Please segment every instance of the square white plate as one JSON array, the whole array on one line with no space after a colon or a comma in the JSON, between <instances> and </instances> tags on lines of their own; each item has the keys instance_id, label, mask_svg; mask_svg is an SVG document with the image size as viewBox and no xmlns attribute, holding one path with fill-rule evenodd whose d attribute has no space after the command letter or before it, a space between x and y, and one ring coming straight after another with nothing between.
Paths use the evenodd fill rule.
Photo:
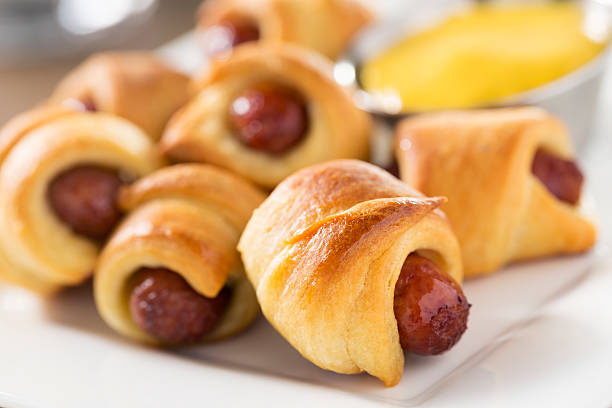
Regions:
<instances>
[{"instance_id":1,"label":"square white plate","mask_svg":"<svg viewBox=\"0 0 612 408\"><path fill-rule=\"evenodd\" d=\"M405 406L427 404L450 384L465 376L476 378L468 382L471 394L490 393L495 385L495 375L483 373L482 361L520 341L522 330L533 330L534 324L549 323L542 307L559 299L590 278L598 255L590 254L515 265L491 277L473 280L465 285L466 294L472 305L468 330L456 347L441 356L431 357L407 356L404 376L398 386L387 389L377 380L367 375L344 376L321 370L304 359L262 318L243 334L224 342L172 351L161 351L129 343L107 328L96 313L90 284L68 290L53 298L42 300L27 292L11 287L0 287L0 407L144 407L173 405L178 401L201 406L207 401L250 404L283 401L308 405L318 401L331 403L340 397L353 396L354 404L378 401ZM552 320L553 328L565 329L561 338L548 329L539 331L551 348L561 352L568 341L583 342L584 352L596 353L602 333L589 332L588 321L571 321L564 327L563 321ZM504 363L510 368L515 364L528 366L537 350L526 347ZM549 367L539 367L543 376L549 370L573 370L572 366L559 361ZM448 403L466 396L460 393L449 397ZM570 354L563 359L581 358Z\"/></svg>"}]
</instances>

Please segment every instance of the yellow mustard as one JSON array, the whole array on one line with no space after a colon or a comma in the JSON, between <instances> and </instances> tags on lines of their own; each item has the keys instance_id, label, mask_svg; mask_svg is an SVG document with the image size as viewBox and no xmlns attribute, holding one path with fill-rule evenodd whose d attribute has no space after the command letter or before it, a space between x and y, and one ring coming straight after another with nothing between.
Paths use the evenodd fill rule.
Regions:
<instances>
[{"instance_id":1,"label":"yellow mustard","mask_svg":"<svg viewBox=\"0 0 612 408\"><path fill-rule=\"evenodd\" d=\"M479 5L452 17L438 25L406 38L364 64L359 75L363 88L369 91L394 92L402 100L402 111L427 110L445 108L460 108L486 105L502 98L540 86L569 73L592 59L602 51L606 43L594 41L583 33L583 12L577 4L569 2L522 5Z\"/></svg>"}]
</instances>

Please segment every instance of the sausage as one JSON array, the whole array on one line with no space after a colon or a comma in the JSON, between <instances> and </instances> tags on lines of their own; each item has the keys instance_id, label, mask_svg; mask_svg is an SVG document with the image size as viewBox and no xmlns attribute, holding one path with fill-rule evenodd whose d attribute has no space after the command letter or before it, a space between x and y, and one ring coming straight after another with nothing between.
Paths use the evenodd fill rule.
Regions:
<instances>
[{"instance_id":1,"label":"sausage","mask_svg":"<svg viewBox=\"0 0 612 408\"><path fill-rule=\"evenodd\" d=\"M224 19L220 24L220 26L226 29L230 37L229 37L232 48L233 47L247 42L259 40L260 36L259 28L255 21L247 17L232 16L234 17Z\"/></svg>"},{"instance_id":2,"label":"sausage","mask_svg":"<svg viewBox=\"0 0 612 408\"><path fill-rule=\"evenodd\" d=\"M294 92L269 85L262 85L257 87L247 89L239 95L232 103L230 109L230 119L238 138L242 143L251 148L271 154L277 154L284 153L296 145L303 139L308 127L308 114L304 103Z\"/></svg>"},{"instance_id":3,"label":"sausage","mask_svg":"<svg viewBox=\"0 0 612 408\"><path fill-rule=\"evenodd\" d=\"M184 344L196 341L216 327L222 316L230 297L230 290L226 287L214 298L209 298L199 294L178 274L165 268L142 268L134 275L134 286L130 296L129 307L133 321L144 331L163 342L172 345Z\"/></svg>"},{"instance_id":4,"label":"sausage","mask_svg":"<svg viewBox=\"0 0 612 408\"><path fill-rule=\"evenodd\" d=\"M575 162L571 160L566 160L552 154L541 148L536 151L532 164L532 174L542 182L550 193L560 200L575 206L580 199L582 185L584 178L582 173Z\"/></svg>"},{"instance_id":5,"label":"sausage","mask_svg":"<svg viewBox=\"0 0 612 408\"><path fill-rule=\"evenodd\" d=\"M79 99L75 98L69 98L64 100L63 104L67 107L74 110L82 112L97 112L98 110L96 103L92 97L84 97Z\"/></svg>"},{"instance_id":6,"label":"sausage","mask_svg":"<svg viewBox=\"0 0 612 408\"><path fill-rule=\"evenodd\" d=\"M399 169L399 165L396 159L394 158L384 169L392 175L397 178L400 178Z\"/></svg>"},{"instance_id":7,"label":"sausage","mask_svg":"<svg viewBox=\"0 0 612 408\"><path fill-rule=\"evenodd\" d=\"M81 102L82 108L83 110L89 112L95 112L98 110L95 102L92 97L87 97L79 100L80 104Z\"/></svg>"},{"instance_id":8,"label":"sausage","mask_svg":"<svg viewBox=\"0 0 612 408\"><path fill-rule=\"evenodd\" d=\"M90 166L80 166L68 170L55 177L50 183L47 194L50 205L59 218L71 228L75 233L80 234L94 240L102 240L108 236L122 216L117 204L117 193L123 182L116 171L102 167Z\"/></svg>"},{"instance_id":9,"label":"sausage","mask_svg":"<svg viewBox=\"0 0 612 408\"><path fill-rule=\"evenodd\" d=\"M208 55L212 55L232 48L247 42L256 41L260 39L260 31L256 22L248 17L238 16L232 16L224 19L216 25L206 29L205 35L202 37L204 41L204 47Z\"/></svg>"},{"instance_id":10,"label":"sausage","mask_svg":"<svg viewBox=\"0 0 612 408\"><path fill-rule=\"evenodd\" d=\"M422 355L432 355L439 354L449 349L459 340L466 329L470 305L458 284L432 261L424 257L412 253L406 259L395 287L394 302L394 311L397 322L401 347L407 351Z\"/></svg>"}]
</instances>

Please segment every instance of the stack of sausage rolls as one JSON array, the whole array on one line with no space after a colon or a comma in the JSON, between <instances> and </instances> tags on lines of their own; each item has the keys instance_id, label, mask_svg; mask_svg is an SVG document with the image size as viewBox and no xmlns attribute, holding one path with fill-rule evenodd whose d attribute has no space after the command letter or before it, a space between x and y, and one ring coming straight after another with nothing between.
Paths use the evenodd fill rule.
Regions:
<instances>
[{"instance_id":1,"label":"stack of sausage rolls","mask_svg":"<svg viewBox=\"0 0 612 408\"><path fill-rule=\"evenodd\" d=\"M285 0L231 1L209 0L199 9L197 33L211 64L203 72L191 79L145 51L94 55L67 76L44 104L9 121L0 132L0 278L49 296L64 287L78 285L93 275L95 301L102 319L120 335L139 342L166 347L221 340L244 330L261 312L270 323L305 358L324 369L347 374L367 372L391 387L399 382L404 368L404 352L433 356L450 350L467 330L470 304L461 286L464 277L489 274L514 261L589 250L595 244L595 226L581 211L583 176L575 160L567 132L560 121L536 107L428 114L404 120L397 128L395 152L402 180L368 162L373 119L354 104L353 91L334 82L331 59L339 55L353 35L373 16L350 0Z\"/></svg>"}]
</instances>

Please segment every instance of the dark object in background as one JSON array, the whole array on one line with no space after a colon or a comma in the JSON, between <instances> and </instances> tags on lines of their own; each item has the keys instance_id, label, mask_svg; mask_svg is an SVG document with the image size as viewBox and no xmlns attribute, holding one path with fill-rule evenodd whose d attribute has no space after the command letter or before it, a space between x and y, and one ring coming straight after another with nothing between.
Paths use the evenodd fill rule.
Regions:
<instances>
[{"instance_id":1,"label":"dark object in background","mask_svg":"<svg viewBox=\"0 0 612 408\"><path fill-rule=\"evenodd\" d=\"M0 0L0 63L2 67L11 66L53 57L63 57L101 47L115 41L113 37L118 36L133 35L142 30L142 26L151 18L158 5L158 0L108 0L102 1L80 0Z\"/></svg>"},{"instance_id":2,"label":"dark object in background","mask_svg":"<svg viewBox=\"0 0 612 408\"><path fill-rule=\"evenodd\" d=\"M28 109L48 97L58 81L69 71L90 54L96 51L114 49L153 49L191 30L194 25L196 10L201 1L194 0L0 0L0 108L0 125L16 114ZM79 22L69 17L83 13L88 16ZM125 15L125 10L133 10L122 20L117 20L117 16ZM116 22L112 24L113 15Z\"/></svg>"}]
</instances>

